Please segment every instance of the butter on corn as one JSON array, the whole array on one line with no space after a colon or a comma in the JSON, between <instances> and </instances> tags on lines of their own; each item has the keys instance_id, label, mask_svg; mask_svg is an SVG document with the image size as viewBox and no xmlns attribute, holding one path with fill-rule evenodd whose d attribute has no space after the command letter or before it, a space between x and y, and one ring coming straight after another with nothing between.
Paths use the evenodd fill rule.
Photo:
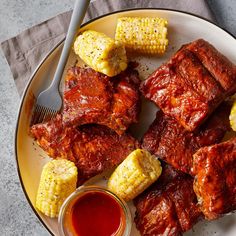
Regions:
<instances>
[{"instance_id":1,"label":"butter on corn","mask_svg":"<svg viewBox=\"0 0 236 236\"><path fill-rule=\"evenodd\" d=\"M66 198L76 189L77 177L77 169L73 162L63 159L58 160L54 160L46 164L43 168L41 176L37 195L36 200L36 208L40 211L46 215L50 217L57 217L59 213L61 206Z\"/></svg>"},{"instance_id":2,"label":"butter on corn","mask_svg":"<svg viewBox=\"0 0 236 236\"><path fill-rule=\"evenodd\" d=\"M236 99L235 102L234 102L232 107L231 110L229 118L231 127L235 132L236 130Z\"/></svg>"},{"instance_id":3,"label":"butter on corn","mask_svg":"<svg viewBox=\"0 0 236 236\"><path fill-rule=\"evenodd\" d=\"M155 17L156 18L147 17L141 18L143 17L122 17L118 19L117 24L115 36L115 40L124 44L127 50L131 51L135 51L139 53L156 54L162 54L165 52L168 45L167 32L167 25L168 23L166 19Z\"/></svg>"},{"instance_id":4,"label":"butter on corn","mask_svg":"<svg viewBox=\"0 0 236 236\"><path fill-rule=\"evenodd\" d=\"M127 60L125 48L122 44L109 37L102 33L91 30L85 30L82 34L78 36L74 43L74 50L77 55L88 65L96 71L100 72L111 77L116 75L123 71L127 68Z\"/></svg>"},{"instance_id":5,"label":"butter on corn","mask_svg":"<svg viewBox=\"0 0 236 236\"><path fill-rule=\"evenodd\" d=\"M149 153L148 151L140 149L136 149L136 150L129 154L127 158L118 166L111 176L108 181L108 189L124 200L127 201L131 200L137 196L158 179L162 171L162 169L160 161Z\"/></svg>"}]
</instances>

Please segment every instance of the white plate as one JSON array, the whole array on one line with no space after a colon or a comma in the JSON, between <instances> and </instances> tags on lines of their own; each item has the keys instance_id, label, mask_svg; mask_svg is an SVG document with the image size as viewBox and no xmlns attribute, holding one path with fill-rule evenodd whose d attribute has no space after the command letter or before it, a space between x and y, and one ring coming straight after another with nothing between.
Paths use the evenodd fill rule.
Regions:
<instances>
[{"instance_id":1,"label":"white plate","mask_svg":"<svg viewBox=\"0 0 236 236\"><path fill-rule=\"evenodd\" d=\"M162 57L138 57L132 58L140 63L139 70L141 78L143 79L162 63L167 60L175 51L179 49L181 45L199 38L203 38L211 43L220 51L236 64L236 41L234 37L219 27L208 21L193 15L181 12L161 9L137 9L135 10L123 11L106 15L91 21L82 27L82 29L93 29L104 33L114 38L114 35L117 18L123 16L148 16L152 17L157 16L166 18L169 23L168 30L169 46L167 53ZM61 50L62 44L59 44L42 62L33 75L25 90L20 108L16 130L15 141L16 158L20 180L25 194L31 206L35 213L50 233L58 235L57 224L57 220L46 217L35 209L35 200L40 176L43 165L50 160L45 153L33 141L29 134L29 125L34 99L40 91L48 86L53 75L58 59ZM232 214L212 222L201 222L194 226L193 230L190 230L186 235L202 236L217 235L231 236L236 235L236 214ZM145 131L154 118L155 108L149 105L144 106L140 123L136 127L136 135L139 136ZM67 68L75 63L75 56L72 51L67 64ZM133 225L132 236L140 235Z\"/></svg>"}]
</instances>

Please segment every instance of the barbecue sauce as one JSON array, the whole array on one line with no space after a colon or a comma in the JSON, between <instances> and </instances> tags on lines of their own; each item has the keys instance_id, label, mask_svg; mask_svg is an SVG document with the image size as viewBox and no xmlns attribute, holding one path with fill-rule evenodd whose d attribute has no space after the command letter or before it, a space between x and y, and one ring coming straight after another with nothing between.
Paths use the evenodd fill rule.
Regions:
<instances>
[{"instance_id":1,"label":"barbecue sauce","mask_svg":"<svg viewBox=\"0 0 236 236\"><path fill-rule=\"evenodd\" d=\"M98 192L89 192L80 197L75 201L73 206L71 210L71 223L73 228L73 232L74 232L76 236L110 236L121 235L125 224L124 220L125 218L121 208L119 204L109 195L104 193Z\"/></svg>"}]
</instances>

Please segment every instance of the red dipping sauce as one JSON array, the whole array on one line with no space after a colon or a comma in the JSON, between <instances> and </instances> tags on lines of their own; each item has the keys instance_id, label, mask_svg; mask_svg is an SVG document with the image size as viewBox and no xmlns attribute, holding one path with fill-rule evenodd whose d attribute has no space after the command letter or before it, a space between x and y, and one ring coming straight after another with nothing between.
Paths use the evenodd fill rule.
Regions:
<instances>
[{"instance_id":1,"label":"red dipping sauce","mask_svg":"<svg viewBox=\"0 0 236 236\"><path fill-rule=\"evenodd\" d=\"M121 226L124 217L121 208L117 202L112 198L108 195L100 192L91 192L84 195L77 200L74 205L72 209L72 224L78 236L95 236L93 235L102 236L109 236L114 235L118 231Z\"/></svg>"},{"instance_id":2,"label":"red dipping sauce","mask_svg":"<svg viewBox=\"0 0 236 236\"><path fill-rule=\"evenodd\" d=\"M68 236L70 235L77 236L120 236L129 235L130 227L130 214L128 209L125 203L123 202L113 194L106 190L95 187L85 187L78 190L71 196L66 201L63 205L60 213L59 220L59 224L63 227L61 227L64 232L60 234Z\"/></svg>"}]
</instances>

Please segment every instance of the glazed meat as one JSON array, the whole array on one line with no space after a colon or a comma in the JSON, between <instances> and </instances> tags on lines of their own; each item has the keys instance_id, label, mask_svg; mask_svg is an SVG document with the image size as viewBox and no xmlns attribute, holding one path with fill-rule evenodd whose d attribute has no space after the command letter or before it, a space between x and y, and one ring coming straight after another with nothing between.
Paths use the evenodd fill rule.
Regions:
<instances>
[{"instance_id":1,"label":"glazed meat","mask_svg":"<svg viewBox=\"0 0 236 236\"><path fill-rule=\"evenodd\" d=\"M137 71L130 66L127 70L114 77L111 78L95 71L90 68L86 68L74 67L68 70L65 82L64 102L63 117L63 123L66 125L80 125L93 123L105 125L114 130L119 134L124 133L131 123L137 122L139 111L140 113L140 94L139 90L140 80Z\"/></svg>"},{"instance_id":2,"label":"glazed meat","mask_svg":"<svg viewBox=\"0 0 236 236\"><path fill-rule=\"evenodd\" d=\"M116 132L104 126L98 125L85 125L78 128L66 127L62 127L62 119L59 114L55 119L46 123L34 125L31 129L32 134L39 144L48 154L50 156L54 158L64 158L74 162L78 169L78 184L82 184L86 180L94 176L103 172L103 171L111 169L116 166L126 158L126 156L138 146L138 144L136 140L128 134L125 133L119 136Z\"/></svg>"},{"instance_id":3,"label":"glazed meat","mask_svg":"<svg viewBox=\"0 0 236 236\"><path fill-rule=\"evenodd\" d=\"M77 140L73 146L73 152L76 159L76 163L75 163L78 168L78 172L83 173L83 178L88 179L93 176L106 170L110 170L119 164L134 150L138 147L138 142L130 135L125 133L121 135L119 135L112 130L104 126L96 125L92 125L88 126L83 126L79 128L80 135L79 135Z\"/></svg>"},{"instance_id":4,"label":"glazed meat","mask_svg":"<svg viewBox=\"0 0 236 236\"><path fill-rule=\"evenodd\" d=\"M43 150L47 152L49 156L54 158L59 157L65 157L70 160L73 160L73 154L71 149L71 145L77 138L79 133L77 129L70 127L64 127L62 126L62 122L61 115L57 115L53 120L47 122L34 125L31 127L30 131L32 135L36 140L39 145Z\"/></svg>"},{"instance_id":5,"label":"glazed meat","mask_svg":"<svg viewBox=\"0 0 236 236\"><path fill-rule=\"evenodd\" d=\"M231 63L230 61L217 51L214 47L204 40L200 39L182 47L170 60L170 61L160 67L146 80L141 84L141 90L145 97L151 100L159 106L165 114L174 118L186 129L193 132L215 109L226 97L236 92L236 66Z\"/></svg>"},{"instance_id":6,"label":"glazed meat","mask_svg":"<svg viewBox=\"0 0 236 236\"><path fill-rule=\"evenodd\" d=\"M194 185L194 190L197 195L198 200L200 207L206 218L210 220L215 219L219 217L223 214L236 210L236 138L233 138L228 141L215 145L207 147L203 147L196 152L193 157L193 172L195 176Z\"/></svg>"},{"instance_id":7,"label":"glazed meat","mask_svg":"<svg viewBox=\"0 0 236 236\"><path fill-rule=\"evenodd\" d=\"M195 152L201 147L210 145L215 144L221 141L224 136L226 131L230 129L229 120L229 115L231 106L225 102L216 109L216 110L208 119L205 123L201 125L199 129L194 132L187 131L174 119L166 115L162 111L158 111L155 119L144 136L142 142L142 148L146 149L174 167L184 172L191 174L192 162L192 157Z\"/></svg>"},{"instance_id":8,"label":"glazed meat","mask_svg":"<svg viewBox=\"0 0 236 236\"><path fill-rule=\"evenodd\" d=\"M212 45L201 39L187 45L187 49L194 53L202 63L204 66L213 76L221 85L223 87L224 91L230 95L234 93L235 93L236 87L236 70L235 65L231 62L224 56L212 46Z\"/></svg>"},{"instance_id":9,"label":"glazed meat","mask_svg":"<svg viewBox=\"0 0 236 236\"><path fill-rule=\"evenodd\" d=\"M160 235L173 236L182 235L182 233L192 228L193 225L200 219L202 215L197 205L197 199L192 187L193 179L189 176L182 173L178 172L168 165L163 165L163 172L159 179L149 188L134 200L137 211L136 210L135 223L142 236L156 236Z\"/></svg>"}]
</instances>

